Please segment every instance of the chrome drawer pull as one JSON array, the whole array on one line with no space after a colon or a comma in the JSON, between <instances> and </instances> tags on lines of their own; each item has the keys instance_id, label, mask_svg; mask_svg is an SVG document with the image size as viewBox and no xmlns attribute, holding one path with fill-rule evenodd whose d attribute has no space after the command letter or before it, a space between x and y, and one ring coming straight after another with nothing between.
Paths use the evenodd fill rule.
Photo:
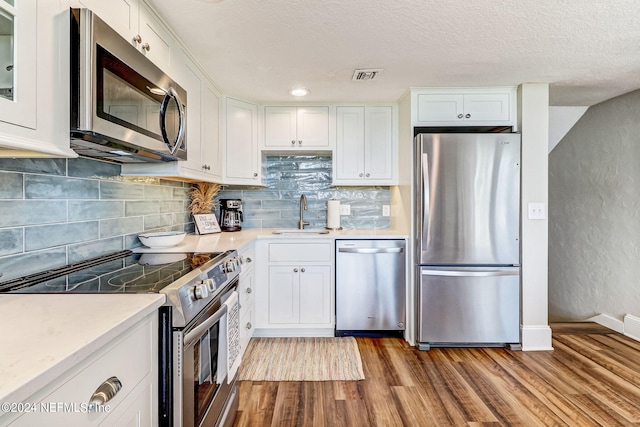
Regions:
<instances>
[{"instance_id":1,"label":"chrome drawer pull","mask_svg":"<svg viewBox=\"0 0 640 427\"><path fill-rule=\"evenodd\" d=\"M122 383L117 377L113 376L101 384L96 390L91 397L89 403L89 409L95 409L105 404L116 396L116 395L122 388Z\"/></svg>"}]
</instances>

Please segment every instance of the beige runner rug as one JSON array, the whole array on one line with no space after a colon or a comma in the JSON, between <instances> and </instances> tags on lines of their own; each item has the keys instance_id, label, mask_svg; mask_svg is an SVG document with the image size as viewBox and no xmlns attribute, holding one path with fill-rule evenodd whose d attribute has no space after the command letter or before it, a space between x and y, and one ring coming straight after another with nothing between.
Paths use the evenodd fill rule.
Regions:
<instances>
[{"instance_id":1,"label":"beige runner rug","mask_svg":"<svg viewBox=\"0 0 640 427\"><path fill-rule=\"evenodd\" d=\"M253 338L244 356L240 369L239 379L254 381L325 381L360 380L365 379L360 355L355 337L318 337L288 338Z\"/></svg>"}]
</instances>

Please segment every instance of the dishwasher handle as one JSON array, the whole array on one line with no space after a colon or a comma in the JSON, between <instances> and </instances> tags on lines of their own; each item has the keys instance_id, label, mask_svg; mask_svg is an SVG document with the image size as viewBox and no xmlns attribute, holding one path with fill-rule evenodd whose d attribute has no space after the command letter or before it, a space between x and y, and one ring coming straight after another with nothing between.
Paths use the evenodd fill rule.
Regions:
<instances>
[{"instance_id":1,"label":"dishwasher handle","mask_svg":"<svg viewBox=\"0 0 640 427\"><path fill-rule=\"evenodd\" d=\"M344 253L368 254L383 253L400 253L404 252L404 248L400 247L394 247L390 248L339 248L338 251Z\"/></svg>"}]
</instances>

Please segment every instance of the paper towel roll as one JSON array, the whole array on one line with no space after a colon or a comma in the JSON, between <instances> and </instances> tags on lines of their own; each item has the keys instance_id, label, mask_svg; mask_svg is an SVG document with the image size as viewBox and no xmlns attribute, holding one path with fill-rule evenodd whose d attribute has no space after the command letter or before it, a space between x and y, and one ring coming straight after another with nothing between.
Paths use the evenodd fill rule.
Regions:
<instances>
[{"instance_id":1,"label":"paper towel roll","mask_svg":"<svg viewBox=\"0 0 640 427\"><path fill-rule=\"evenodd\" d=\"M340 225L340 200L332 199L327 202L327 228L336 230L341 228Z\"/></svg>"}]
</instances>

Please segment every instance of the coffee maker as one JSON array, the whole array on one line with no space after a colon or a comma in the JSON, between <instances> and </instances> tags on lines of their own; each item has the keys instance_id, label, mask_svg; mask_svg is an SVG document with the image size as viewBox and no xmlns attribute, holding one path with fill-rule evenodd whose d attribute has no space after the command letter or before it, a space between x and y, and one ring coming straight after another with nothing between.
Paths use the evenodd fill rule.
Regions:
<instances>
[{"instance_id":1,"label":"coffee maker","mask_svg":"<svg viewBox=\"0 0 640 427\"><path fill-rule=\"evenodd\" d=\"M240 199L220 199L220 217L219 222L222 231L241 231L241 222L243 221L242 200Z\"/></svg>"}]
</instances>

